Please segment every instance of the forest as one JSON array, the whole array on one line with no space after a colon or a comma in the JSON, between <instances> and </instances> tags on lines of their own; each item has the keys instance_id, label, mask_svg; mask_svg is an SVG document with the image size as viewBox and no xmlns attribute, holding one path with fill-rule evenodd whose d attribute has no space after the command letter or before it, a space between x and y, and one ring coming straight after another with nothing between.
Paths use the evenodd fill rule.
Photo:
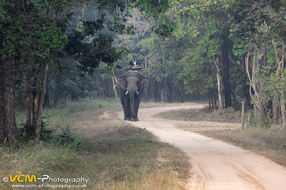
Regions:
<instances>
[{"instance_id":1,"label":"forest","mask_svg":"<svg viewBox=\"0 0 286 190\"><path fill-rule=\"evenodd\" d=\"M233 106L238 108L244 99L248 109L252 109L255 122L270 120L285 125L285 79L284 75L285 47L285 1L206 1L154 1L150 3L143 1L125 1L119 2L99 1L74 2L66 1L1 1L1 8L1 101L1 141L13 141L18 138L17 127L15 120L15 107L26 111L26 126L32 126L35 130L34 138L39 139L42 111L43 107L56 106L60 102L68 100L77 100L84 97L98 97L102 98L118 96L115 81L116 77L124 72L123 68L134 53L143 66L143 72L148 78L150 83L145 96L146 100L174 102L178 101L182 102L200 97L208 98L211 107L217 107L221 110Z\"/></svg>"},{"instance_id":2,"label":"forest","mask_svg":"<svg viewBox=\"0 0 286 190\"><path fill-rule=\"evenodd\" d=\"M255 127L268 127L274 124L286 128L286 110L285 106L286 80L285 58L286 30L286 0L112 0L0 0L0 140L0 144L8 144L29 142L38 143L45 140L50 131L45 119L54 116L45 114L45 110L56 109L84 100L94 100L120 102L117 80L124 73L129 61L135 56L142 67L141 72L148 80L142 104L146 102L169 103L181 103L195 101L207 102L209 108L222 112L229 109L240 111L243 103L247 114L245 121ZM25 118L21 122L17 119L18 114L23 114Z\"/></svg>"},{"instance_id":3,"label":"forest","mask_svg":"<svg viewBox=\"0 0 286 190\"><path fill-rule=\"evenodd\" d=\"M234 1L230 0L204 1L191 0L153 1L85 1L79 2L70 0L60 1L27 0L19 1L2 0L0 5L1 23L1 82L0 137L1 141L14 141L19 138L15 115L16 109L25 110L26 114L25 127L31 129L31 134L35 140L39 140L43 107L56 106L68 100L76 100L87 97L98 98L117 97L116 78L122 74L129 59L135 54L142 65L142 72L150 80L144 100L164 102L182 102L200 98L208 99L210 107L216 107L220 110L230 107L240 108L243 99L246 103L247 109L251 109L256 126L262 121L285 124L285 72L284 68L285 56L285 1Z\"/></svg>"}]
</instances>

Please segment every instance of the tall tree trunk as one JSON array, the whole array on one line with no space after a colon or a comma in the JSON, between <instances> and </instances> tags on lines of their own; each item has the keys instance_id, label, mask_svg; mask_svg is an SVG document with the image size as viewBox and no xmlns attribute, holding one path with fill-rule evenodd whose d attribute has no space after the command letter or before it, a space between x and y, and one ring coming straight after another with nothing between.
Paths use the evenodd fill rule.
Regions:
<instances>
[{"instance_id":1,"label":"tall tree trunk","mask_svg":"<svg viewBox=\"0 0 286 190\"><path fill-rule=\"evenodd\" d=\"M102 98L105 99L106 99L107 95L107 89L106 80L104 77L102 80L103 91Z\"/></svg>"},{"instance_id":2,"label":"tall tree trunk","mask_svg":"<svg viewBox=\"0 0 286 190\"><path fill-rule=\"evenodd\" d=\"M277 66L276 76L281 76L279 77L284 78L283 73L279 72L284 68L285 52L285 46L286 45L282 44L281 51L281 61L278 54L278 51L277 46L273 39L273 41L272 42L275 50L275 54L276 58ZM280 89L280 106L281 112L282 126L286 127L285 108L285 92L282 86Z\"/></svg>"},{"instance_id":3,"label":"tall tree trunk","mask_svg":"<svg viewBox=\"0 0 286 190\"><path fill-rule=\"evenodd\" d=\"M166 85L168 90L166 92L167 102L172 102L172 92L171 94L172 90L172 84L171 80L167 79L168 80Z\"/></svg>"},{"instance_id":4,"label":"tall tree trunk","mask_svg":"<svg viewBox=\"0 0 286 190\"><path fill-rule=\"evenodd\" d=\"M209 108L213 107L212 106L211 99L212 99L211 94L211 92L208 93L209 97L208 95L209 104Z\"/></svg>"},{"instance_id":5,"label":"tall tree trunk","mask_svg":"<svg viewBox=\"0 0 286 190\"><path fill-rule=\"evenodd\" d=\"M57 105L59 99L60 89L62 85L61 86L62 76L62 72L60 69L59 71L55 71L56 73L55 72L56 81L57 81L55 85L54 95L53 98L54 98L53 103L55 105Z\"/></svg>"},{"instance_id":6,"label":"tall tree trunk","mask_svg":"<svg viewBox=\"0 0 286 190\"><path fill-rule=\"evenodd\" d=\"M25 77L26 79L26 83L25 87L26 85L25 100L25 105L26 121L26 126L30 126L31 124L31 98L32 94L31 83L31 71L32 73L30 65L26 65Z\"/></svg>"},{"instance_id":7,"label":"tall tree trunk","mask_svg":"<svg viewBox=\"0 0 286 190\"><path fill-rule=\"evenodd\" d=\"M155 100L154 87L154 82L151 82L150 84L151 98L153 100Z\"/></svg>"},{"instance_id":8,"label":"tall tree trunk","mask_svg":"<svg viewBox=\"0 0 286 190\"><path fill-rule=\"evenodd\" d=\"M181 91L180 93L179 91L180 95L179 98L180 96L180 101L181 103L185 102L185 89L183 84Z\"/></svg>"},{"instance_id":9,"label":"tall tree trunk","mask_svg":"<svg viewBox=\"0 0 286 190\"><path fill-rule=\"evenodd\" d=\"M4 119L5 117L4 111L5 113L4 104L3 96L4 88L4 67L3 62L4 61L0 60L0 142L2 142L6 139L5 138L4 130L6 126L5 125Z\"/></svg>"},{"instance_id":10,"label":"tall tree trunk","mask_svg":"<svg viewBox=\"0 0 286 190\"><path fill-rule=\"evenodd\" d=\"M17 140L19 136L16 124L15 115L15 74L16 76L15 69L15 62L14 57L11 56L9 59L4 61L0 60L0 141L3 142L13 142Z\"/></svg>"},{"instance_id":11,"label":"tall tree trunk","mask_svg":"<svg viewBox=\"0 0 286 190\"><path fill-rule=\"evenodd\" d=\"M222 111L224 107L223 104L223 86L221 72L219 58L217 58L215 62L217 77L218 94L218 98L219 110Z\"/></svg>"},{"instance_id":12,"label":"tall tree trunk","mask_svg":"<svg viewBox=\"0 0 286 190\"><path fill-rule=\"evenodd\" d=\"M243 73L242 79L243 79L242 83L244 84L243 87L243 96L246 103L245 108L245 110L248 110L251 106L251 101L249 93L249 85L247 84L248 80L246 70L245 62L245 58L244 57L241 61L240 59L241 64L238 63L236 57L234 57L232 50L233 45L231 48L228 49L228 60L239 67ZM235 100L235 97L234 98Z\"/></svg>"},{"instance_id":13,"label":"tall tree trunk","mask_svg":"<svg viewBox=\"0 0 286 190\"><path fill-rule=\"evenodd\" d=\"M147 71L147 65L148 59L146 55L144 59L145 63L145 71Z\"/></svg>"},{"instance_id":14,"label":"tall tree trunk","mask_svg":"<svg viewBox=\"0 0 286 190\"><path fill-rule=\"evenodd\" d=\"M265 53L264 49L260 49L253 58L252 69L252 76L250 76L249 67L250 67L249 60L250 57L249 52L245 58L246 70L250 84L250 88L249 90L251 98L254 102L254 124L257 125L259 120L263 119L263 118L267 117L267 112L266 105L261 98L261 93L264 93L261 91L260 84L260 83L254 80L257 78L257 73L258 75L261 70L261 66L264 65L266 60L262 58L265 58ZM252 92L253 89L253 94Z\"/></svg>"},{"instance_id":15,"label":"tall tree trunk","mask_svg":"<svg viewBox=\"0 0 286 190\"><path fill-rule=\"evenodd\" d=\"M161 93L160 91L161 96L159 97L161 97L161 101L162 103L165 102L165 88L163 87L161 87Z\"/></svg>"},{"instance_id":16,"label":"tall tree trunk","mask_svg":"<svg viewBox=\"0 0 286 190\"><path fill-rule=\"evenodd\" d=\"M174 85L172 85L171 92L170 92L172 97L173 97L172 101L175 102L173 101L178 101L178 98L176 96L176 89L175 91L176 87L175 89Z\"/></svg>"},{"instance_id":17,"label":"tall tree trunk","mask_svg":"<svg viewBox=\"0 0 286 190\"><path fill-rule=\"evenodd\" d=\"M223 37L222 52L222 62L223 70L222 74L223 72L222 78L223 76L223 86L225 103L225 108L230 107L232 103L231 100L231 88L230 81L229 70L229 66L228 51L228 41L227 37Z\"/></svg>"},{"instance_id":18,"label":"tall tree trunk","mask_svg":"<svg viewBox=\"0 0 286 190\"><path fill-rule=\"evenodd\" d=\"M285 111L285 94L283 90L282 89L280 99L281 111L282 125L284 128L286 126Z\"/></svg>"},{"instance_id":19,"label":"tall tree trunk","mask_svg":"<svg viewBox=\"0 0 286 190\"><path fill-rule=\"evenodd\" d=\"M247 82L247 80L245 80L244 84L246 85L243 85L243 93L244 99L246 102L246 104L245 109L248 110L251 106L251 98L249 92L250 86L246 84Z\"/></svg>"},{"instance_id":20,"label":"tall tree trunk","mask_svg":"<svg viewBox=\"0 0 286 190\"><path fill-rule=\"evenodd\" d=\"M116 88L117 81L114 71L113 67L112 70L112 76L113 90L115 97L116 98L118 98L118 94Z\"/></svg>"},{"instance_id":21,"label":"tall tree trunk","mask_svg":"<svg viewBox=\"0 0 286 190\"><path fill-rule=\"evenodd\" d=\"M278 120L279 110L278 100L277 97L274 97L272 101L272 113L273 117L272 118L274 123L277 123Z\"/></svg>"},{"instance_id":22,"label":"tall tree trunk","mask_svg":"<svg viewBox=\"0 0 286 190\"><path fill-rule=\"evenodd\" d=\"M241 66L243 73L244 71L243 76L244 74L243 79L243 92L244 100L246 101L246 105L245 110L248 110L251 106L251 100L250 93L249 91L250 87L248 83L248 79L246 67L245 58L245 56L242 60L242 68Z\"/></svg>"},{"instance_id":23,"label":"tall tree trunk","mask_svg":"<svg viewBox=\"0 0 286 190\"><path fill-rule=\"evenodd\" d=\"M214 91L212 94L212 108L215 108L216 106L216 93Z\"/></svg>"},{"instance_id":24,"label":"tall tree trunk","mask_svg":"<svg viewBox=\"0 0 286 190\"><path fill-rule=\"evenodd\" d=\"M165 87L166 89L165 85L164 78L163 81L161 83L161 91L160 92L161 102L165 102L166 101L165 98Z\"/></svg>"},{"instance_id":25,"label":"tall tree trunk","mask_svg":"<svg viewBox=\"0 0 286 190\"><path fill-rule=\"evenodd\" d=\"M47 83L46 87L46 91L44 99L43 103L44 102L43 108L44 107L45 108L46 107L50 107L50 95L49 86Z\"/></svg>"},{"instance_id":26,"label":"tall tree trunk","mask_svg":"<svg viewBox=\"0 0 286 190\"><path fill-rule=\"evenodd\" d=\"M40 70L38 76L37 75L36 93L34 101L34 107L33 120L35 127L35 135L34 139L39 142L41 130L41 124L42 112L44 101L46 90L46 83L47 79L48 65L46 61L44 61L40 66Z\"/></svg>"}]
</instances>

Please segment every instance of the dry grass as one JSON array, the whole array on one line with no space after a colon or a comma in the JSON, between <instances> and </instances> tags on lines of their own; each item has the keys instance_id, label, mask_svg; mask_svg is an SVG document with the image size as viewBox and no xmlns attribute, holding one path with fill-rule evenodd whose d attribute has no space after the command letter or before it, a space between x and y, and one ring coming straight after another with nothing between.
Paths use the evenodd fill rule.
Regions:
<instances>
[{"instance_id":1,"label":"dry grass","mask_svg":"<svg viewBox=\"0 0 286 190\"><path fill-rule=\"evenodd\" d=\"M200 132L204 135L223 140L225 141L241 147L247 149L251 150L266 157L279 164L286 166L286 129L276 129L254 128L249 128L245 130L238 130L232 131L228 130L220 131L208 131Z\"/></svg>"},{"instance_id":2,"label":"dry grass","mask_svg":"<svg viewBox=\"0 0 286 190\"><path fill-rule=\"evenodd\" d=\"M82 104L77 102L73 102L67 107L46 110L45 115L55 115L45 119L50 129L54 129L58 133L62 132L61 128L70 127L73 136L76 140L76 143L71 143L64 146L54 142L34 144L32 142L0 147L0 177L19 174L25 174L41 176L46 174L52 177L84 177L89 178L88 189L119 189L125 190L132 189L136 190L155 189L161 190L169 189L176 190L185 188L184 182L189 176L188 172L190 167L187 156L176 148L164 143L159 143L153 135L144 129L140 129L126 125L123 121L117 120L114 111L110 112L112 119L104 118L99 117L107 110L121 109L120 104L105 102L91 102ZM7 183L0 183L0 189L11 189L11 184ZM80 146L76 145L80 142Z\"/></svg>"},{"instance_id":3,"label":"dry grass","mask_svg":"<svg viewBox=\"0 0 286 190\"><path fill-rule=\"evenodd\" d=\"M112 184L106 189L114 190L124 190L128 189L133 190L155 190L159 189L166 190L180 190L184 189L182 184L179 183L178 180L177 176L173 175L174 176L170 176L169 172L163 173L165 172L160 172L162 173L152 173L149 175L143 177L134 184L134 183L126 181L113 184ZM94 189L105 189L107 188L105 187L100 187L99 185L99 188L95 187Z\"/></svg>"},{"instance_id":4,"label":"dry grass","mask_svg":"<svg viewBox=\"0 0 286 190\"><path fill-rule=\"evenodd\" d=\"M157 113L157 117L161 117L166 118L179 120L190 121L204 121L223 122L240 122L240 112L236 111L235 111L231 108L225 110L221 112L217 110L211 109L207 108L199 109L178 110L176 110L165 112L158 114Z\"/></svg>"},{"instance_id":5,"label":"dry grass","mask_svg":"<svg viewBox=\"0 0 286 190\"><path fill-rule=\"evenodd\" d=\"M219 130L218 131L217 126L208 126L208 130L204 130L206 126L202 126L201 130L196 126L196 132L214 138L222 140L241 147L255 152L264 156L270 159L279 164L286 166L286 129L272 128L248 128L244 130L231 129ZM159 117L171 118L172 119L190 121L211 121L230 122L235 121L239 122L240 113L235 112L231 109L220 112L203 108L205 109L197 110L192 109L188 110L182 110L166 112L158 114ZM192 128L184 126L177 126L180 128L187 130L193 130Z\"/></svg>"}]
</instances>

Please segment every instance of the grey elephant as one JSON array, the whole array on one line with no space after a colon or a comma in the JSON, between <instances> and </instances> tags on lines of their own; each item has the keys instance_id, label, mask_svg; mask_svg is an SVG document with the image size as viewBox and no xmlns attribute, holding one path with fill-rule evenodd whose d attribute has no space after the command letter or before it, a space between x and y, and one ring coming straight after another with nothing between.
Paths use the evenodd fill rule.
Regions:
<instances>
[{"instance_id":1,"label":"grey elephant","mask_svg":"<svg viewBox=\"0 0 286 190\"><path fill-rule=\"evenodd\" d=\"M121 102L124 112L124 120L137 121L138 121L138 111L140 102L144 92L144 88L148 83L146 77L142 76L139 71L135 70L128 70L124 75L120 76L117 82L117 83L120 87L120 96Z\"/></svg>"}]
</instances>

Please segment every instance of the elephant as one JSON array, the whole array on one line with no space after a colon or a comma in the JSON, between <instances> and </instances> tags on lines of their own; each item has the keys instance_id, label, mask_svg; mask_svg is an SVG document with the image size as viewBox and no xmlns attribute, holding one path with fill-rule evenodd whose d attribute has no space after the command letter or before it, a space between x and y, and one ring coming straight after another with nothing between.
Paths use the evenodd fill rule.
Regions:
<instances>
[{"instance_id":1,"label":"elephant","mask_svg":"<svg viewBox=\"0 0 286 190\"><path fill-rule=\"evenodd\" d=\"M120 76L117 82L117 83L120 88L120 98L121 102L124 112L124 120L135 121L139 121L138 118L138 111L140 102L144 92L144 88L148 83L148 79L147 81L146 77L142 76L139 71L133 70L128 70L124 75Z\"/></svg>"}]
</instances>

